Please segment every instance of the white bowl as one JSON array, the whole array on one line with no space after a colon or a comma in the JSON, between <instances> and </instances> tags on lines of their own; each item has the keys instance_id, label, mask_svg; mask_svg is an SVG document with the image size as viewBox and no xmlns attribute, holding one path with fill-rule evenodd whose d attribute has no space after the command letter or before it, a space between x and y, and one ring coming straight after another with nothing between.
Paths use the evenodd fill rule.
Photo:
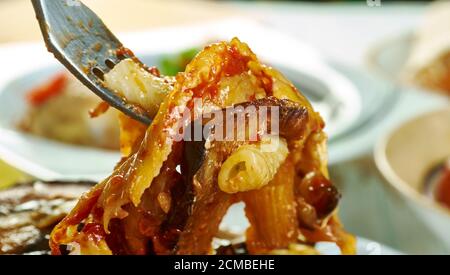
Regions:
<instances>
[{"instance_id":1,"label":"white bowl","mask_svg":"<svg viewBox=\"0 0 450 275\"><path fill-rule=\"evenodd\" d=\"M450 210L433 201L429 196L425 195L424 188L425 179L430 172L432 168L441 163L450 156L450 108L446 108L441 110L422 115L405 123L390 133L377 144L375 151L375 158L378 168L392 187L398 191L411 207L442 240L450 253Z\"/></svg>"}]
</instances>

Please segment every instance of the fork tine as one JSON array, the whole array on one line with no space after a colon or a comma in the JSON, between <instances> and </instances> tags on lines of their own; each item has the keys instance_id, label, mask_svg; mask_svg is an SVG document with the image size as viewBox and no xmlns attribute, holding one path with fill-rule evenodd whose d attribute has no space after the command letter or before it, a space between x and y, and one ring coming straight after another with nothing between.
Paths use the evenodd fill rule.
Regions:
<instances>
[{"instance_id":1,"label":"fork tine","mask_svg":"<svg viewBox=\"0 0 450 275\"><path fill-rule=\"evenodd\" d=\"M121 56L117 56L117 52L123 48L123 45L105 25L98 16L82 3L77 0L32 0L33 4L47 48L60 62L86 86L109 104L135 119L147 124L151 124L151 120L146 114L138 113L134 107L128 104L120 97L115 93L104 86L102 82L102 75L110 70L123 58L132 57L129 53L121 51Z\"/></svg>"}]
</instances>

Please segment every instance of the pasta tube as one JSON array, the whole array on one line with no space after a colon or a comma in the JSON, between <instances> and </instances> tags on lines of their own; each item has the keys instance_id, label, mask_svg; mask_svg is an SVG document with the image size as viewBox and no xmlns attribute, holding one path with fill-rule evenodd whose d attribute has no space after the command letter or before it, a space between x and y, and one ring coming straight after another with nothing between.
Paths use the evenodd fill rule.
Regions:
<instances>
[{"instance_id":1,"label":"pasta tube","mask_svg":"<svg viewBox=\"0 0 450 275\"><path fill-rule=\"evenodd\" d=\"M267 145L264 141L256 145L244 145L237 149L223 164L219 173L218 182L220 188L223 192L231 194L259 189L268 184L274 177L278 169L287 157L289 152L287 144L284 139L276 137L272 137Z\"/></svg>"},{"instance_id":2,"label":"pasta tube","mask_svg":"<svg viewBox=\"0 0 450 275\"><path fill-rule=\"evenodd\" d=\"M266 253L274 249L282 249L287 247L298 240L298 225L295 205L294 182L295 169L293 164L289 158L279 169L273 180L266 186L259 190L247 192L242 194L242 198L246 205L245 209L246 215L250 223L250 227L247 232L247 247L251 253L257 254Z\"/></svg>"}]
</instances>

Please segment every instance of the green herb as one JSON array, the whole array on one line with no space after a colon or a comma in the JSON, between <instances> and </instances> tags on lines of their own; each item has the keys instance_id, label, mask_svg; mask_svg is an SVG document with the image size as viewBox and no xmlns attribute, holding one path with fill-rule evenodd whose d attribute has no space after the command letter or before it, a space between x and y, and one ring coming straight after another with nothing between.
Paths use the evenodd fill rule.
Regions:
<instances>
[{"instance_id":1,"label":"green herb","mask_svg":"<svg viewBox=\"0 0 450 275\"><path fill-rule=\"evenodd\" d=\"M185 71L185 68L189 63L197 54L200 50L197 48L192 48L182 52L178 54L172 55L168 55L162 58L159 63L160 63L158 67L160 71L163 75L174 76L179 72Z\"/></svg>"}]
</instances>

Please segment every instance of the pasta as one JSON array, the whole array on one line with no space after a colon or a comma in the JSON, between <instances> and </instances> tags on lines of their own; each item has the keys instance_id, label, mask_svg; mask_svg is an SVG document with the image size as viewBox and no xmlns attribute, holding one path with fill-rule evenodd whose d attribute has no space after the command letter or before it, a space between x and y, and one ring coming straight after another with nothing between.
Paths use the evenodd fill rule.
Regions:
<instances>
[{"instance_id":1,"label":"pasta","mask_svg":"<svg viewBox=\"0 0 450 275\"><path fill-rule=\"evenodd\" d=\"M165 97L172 89L172 87L167 79L159 78L143 68L132 59L125 59L116 65L111 71L104 75L105 86L115 91L120 95L126 98L129 103L138 105L146 110L150 116L154 116Z\"/></svg>"},{"instance_id":2,"label":"pasta","mask_svg":"<svg viewBox=\"0 0 450 275\"><path fill-rule=\"evenodd\" d=\"M354 253L354 238L343 230L336 215L337 200L341 197L328 178L326 154L326 136L323 132L324 122L301 93L277 71L260 63L248 46L235 38L230 42L220 42L206 47L187 66L185 72L177 74L175 83L168 83L165 90L152 99L132 97L143 91L151 93L160 81L127 62L117 69L113 82L124 91L123 96L153 104L142 104L150 113L161 102L151 125L145 130L124 118L121 119L123 158L111 175L81 198L76 207L52 232L50 243L54 255L63 253L61 246L79 247L80 254L213 254L212 240L219 233L219 225L231 205L244 201L250 226L246 233L248 252L254 254L289 251L300 253L315 252L304 247L322 241L332 241L339 245L343 253ZM257 130L252 132L238 126L239 117L243 117L245 126L251 125L251 113L241 111L252 109L258 114ZM130 78L136 71L148 77L138 78L145 83L143 88ZM186 131L183 139L177 139L180 126L182 130L200 129L200 139L195 139L196 131ZM216 139L220 131L233 133L233 139ZM267 136L273 144L272 151L267 151ZM219 117L227 117L220 123ZM199 99L201 106L195 105ZM190 109L195 111L185 115Z\"/></svg>"},{"instance_id":3,"label":"pasta","mask_svg":"<svg viewBox=\"0 0 450 275\"><path fill-rule=\"evenodd\" d=\"M256 145L245 145L238 148L222 165L218 178L218 182L220 189L224 192L231 194L253 190L262 188L269 183L269 181L273 179L278 169L287 157L289 152L288 150L286 141L278 138L274 138L268 141L274 143L273 151L262 149L264 145L260 143Z\"/></svg>"},{"instance_id":4,"label":"pasta","mask_svg":"<svg viewBox=\"0 0 450 275\"><path fill-rule=\"evenodd\" d=\"M284 162L271 182L266 186L260 190L248 192L242 195L246 207L245 211L248 219L251 225L247 232L247 247L250 253L268 253L272 250L281 248L285 248L292 244L296 243L299 237L297 216L295 207L294 178L295 170L292 161L289 159ZM275 224L278 226L271 225Z\"/></svg>"}]
</instances>

